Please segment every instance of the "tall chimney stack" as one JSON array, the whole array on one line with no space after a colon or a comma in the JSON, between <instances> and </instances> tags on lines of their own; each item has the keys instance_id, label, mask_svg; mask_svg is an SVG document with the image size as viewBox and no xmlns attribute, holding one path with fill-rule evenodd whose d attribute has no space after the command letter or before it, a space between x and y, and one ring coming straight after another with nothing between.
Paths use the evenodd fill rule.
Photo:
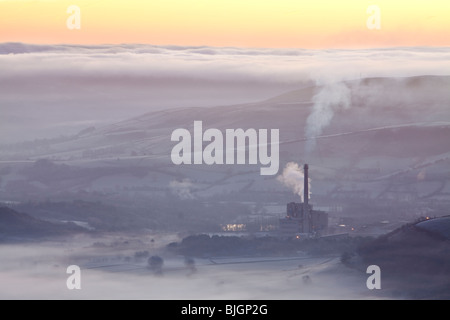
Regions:
<instances>
[{"instance_id":1,"label":"tall chimney stack","mask_svg":"<svg viewBox=\"0 0 450 320\"><path fill-rule=\"evenodd\" d=\"M304 203L307 207L308 204L309 196L309 186L308 169L309 168L308 164L305 164L304 167Z\"/></svg>"}]
</instances>

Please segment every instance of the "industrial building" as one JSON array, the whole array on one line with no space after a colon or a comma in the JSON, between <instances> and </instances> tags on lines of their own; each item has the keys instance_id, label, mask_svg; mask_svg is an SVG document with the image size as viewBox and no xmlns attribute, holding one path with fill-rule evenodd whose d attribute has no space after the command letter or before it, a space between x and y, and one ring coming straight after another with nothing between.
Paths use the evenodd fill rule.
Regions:
<instances>
[{"instance_id":1,"label":"industrial building","mask_svg":"<svg viewBox=\"0 0 450 320\"><path fill-rule=\"evenodd\" d=\"M279 220L280 231L282 234L314 236L323 234L328 227L328 214L323 211L313 210L313 206L309 202L309 197L308 168L309 170L308 164L304 164L304 184L303 193L304 191L303 203L291 202L287 204L286 217Z\"/></svg>"}]
</instances>

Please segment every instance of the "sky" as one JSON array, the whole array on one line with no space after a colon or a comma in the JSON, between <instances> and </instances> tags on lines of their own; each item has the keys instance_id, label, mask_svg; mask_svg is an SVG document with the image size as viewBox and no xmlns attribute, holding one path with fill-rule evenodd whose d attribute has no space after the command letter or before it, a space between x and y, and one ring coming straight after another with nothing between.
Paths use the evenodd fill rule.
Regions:
<instances>
[{"instance_id":1,"label":"sky","mask_svg":"<svg viewBox=\"0 0 450 320\"><path fill-rule=\"evenodd\" d=\"M450 46L450 0L398 0L394 1L384 0L373 1L355 0L321 0L311 1L289 0L194 0L69 0L0 0L0 42L18 42L44 44L107 44L136 43L160 45L205 46L225 47L300 48L313 49L436 46ZM79 28L68 28L67 21L74 23L75 14L79 19ZM79 7L79 14L67 9L73 5Z\"/></svg>"}]
</instances>

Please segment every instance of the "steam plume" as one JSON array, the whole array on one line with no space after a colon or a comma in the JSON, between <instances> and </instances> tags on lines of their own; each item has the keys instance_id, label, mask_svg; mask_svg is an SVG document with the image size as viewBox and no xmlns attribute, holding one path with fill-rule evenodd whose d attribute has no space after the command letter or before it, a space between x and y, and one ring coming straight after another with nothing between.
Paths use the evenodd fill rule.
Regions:
<instances>
[{"instance_id":1,"label":"steam plume","mask_svg":"<svg viewBox=\"0 0 450 320\"><path fill-rule=\"evenodd\" d=\"M322 134L323 130L330 124L336 111L342 109L344 110L350 108L351 92L345 83L339 82L341 83L328 83L322 86L322 88L313 98L314 105L312 111L308 117L306 122L305 135L307 139L306 148L306 152L309 153L313 150L316 144L316 137Z\"/></svg>"},{"instance_id":2,"label":"steam plume","mask_svg":"<svg viewBox=\"0 0 450 320\"><path fill-rule=\"evenodd\" d=\"M283 170L282 174L277 177L277 180L286 186L290 188L293 192L301 197L302 202L304 201L303 197L304 183L304 173L302 168L298 164L293 162L289 162ZM311 192L311 179L308 178L309 192Z\"/></svg>"}]
</instances>

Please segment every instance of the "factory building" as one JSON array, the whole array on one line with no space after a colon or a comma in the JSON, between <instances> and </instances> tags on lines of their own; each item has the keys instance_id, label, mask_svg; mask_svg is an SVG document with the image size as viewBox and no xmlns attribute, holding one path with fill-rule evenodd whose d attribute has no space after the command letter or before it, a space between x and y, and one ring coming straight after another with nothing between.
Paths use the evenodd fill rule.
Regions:
<instances>
[{"instance_id":1,"label":"factory building","mask_svg":"<svg viewBox=\"0 0 450 320\"><path fill-rule=\"evenodd\" d=\"M309 204L308 164L304 164L304 199L303 203L292 202L287 204L286 213L286 217L279 220L280 233L285 234L304 234L310 236L319 235L324 233L328 227L328 214L323 211L313 210L313 206Z\"/></svg>"}]
</instances>

